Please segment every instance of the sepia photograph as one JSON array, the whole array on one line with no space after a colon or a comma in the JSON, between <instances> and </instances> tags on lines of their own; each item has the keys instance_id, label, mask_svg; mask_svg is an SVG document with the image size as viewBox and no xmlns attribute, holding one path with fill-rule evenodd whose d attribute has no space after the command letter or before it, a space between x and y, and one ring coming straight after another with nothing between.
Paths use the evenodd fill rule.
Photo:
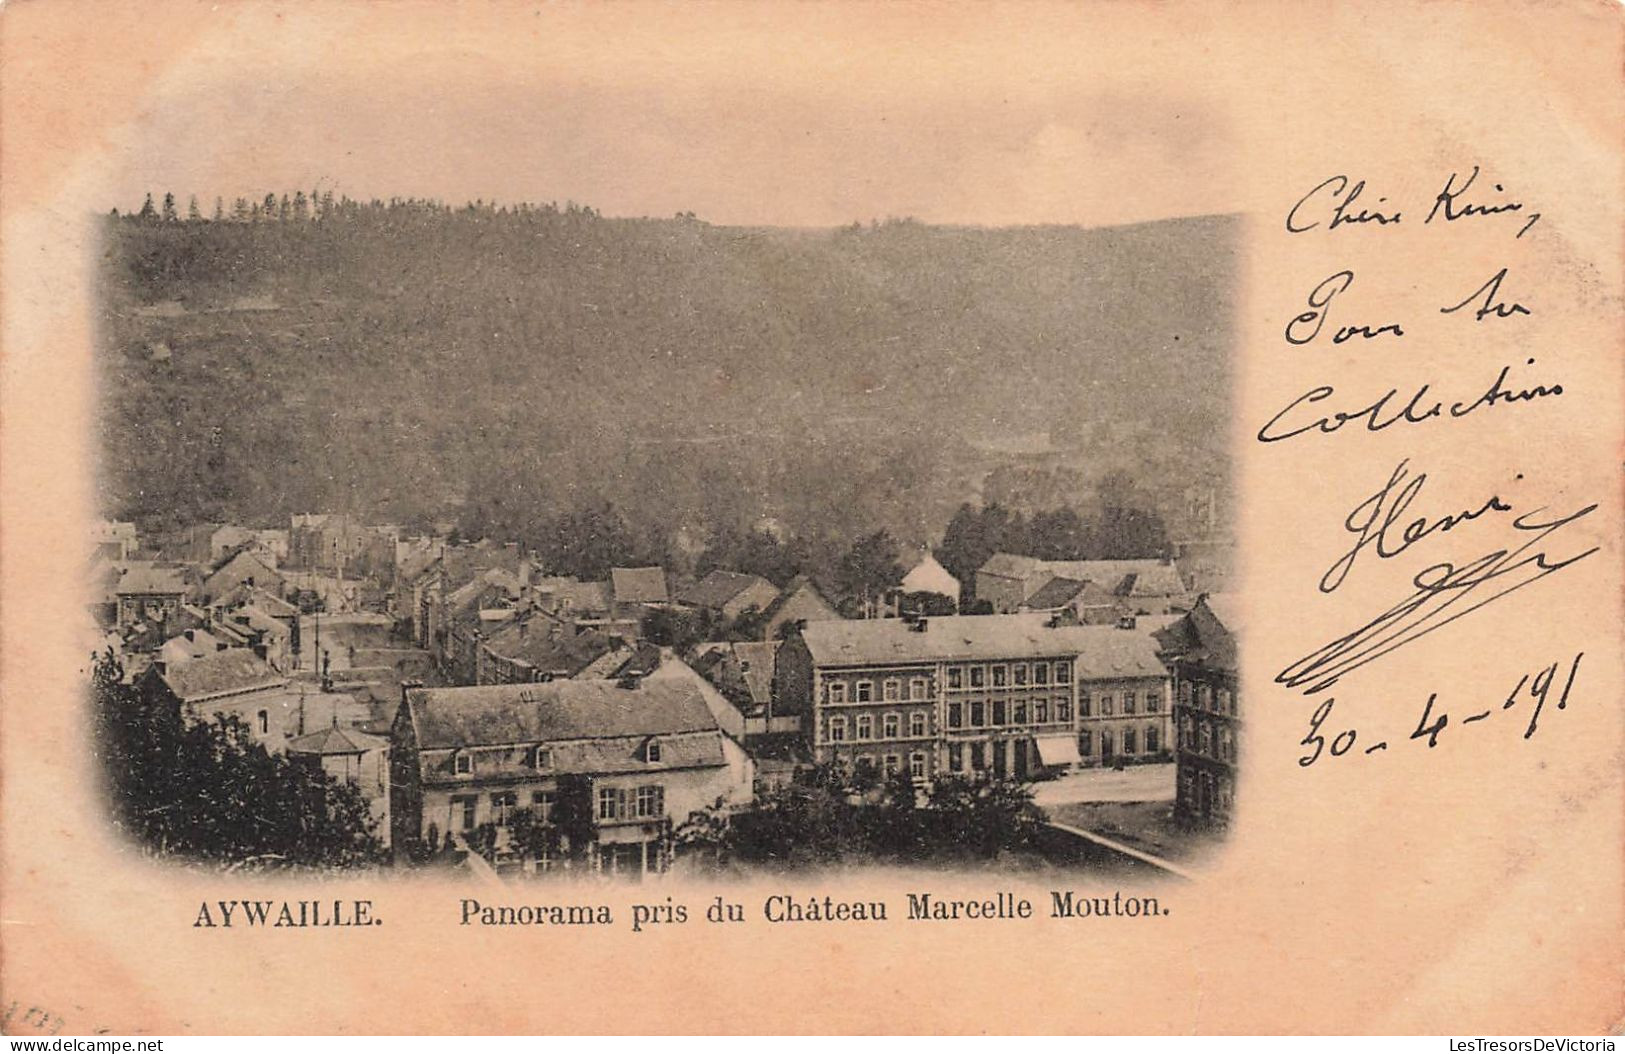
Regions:
<instances>
[{"instance_id":1,"label":"sepia photograph","mask_svg":"<svg viewBox=\"0 0 1625 1054\"><path fill-rule=\"evenodd\" d=\"M868 215L838 227L715 224L697 213L619 217L578 202L388 198L320 184L260 194L157 188L103 217L98 363L102 517L91 540L101 648L91 678L113 822L141 853L224 868L436 868L524 877L625 876L888 865L1033 871L1076 868L1180 876L1220 841L1235 805L1240 740L1228 446L1239 216L1188 216L1117 226L963 226Z\"/></svg>"}]
</instances>

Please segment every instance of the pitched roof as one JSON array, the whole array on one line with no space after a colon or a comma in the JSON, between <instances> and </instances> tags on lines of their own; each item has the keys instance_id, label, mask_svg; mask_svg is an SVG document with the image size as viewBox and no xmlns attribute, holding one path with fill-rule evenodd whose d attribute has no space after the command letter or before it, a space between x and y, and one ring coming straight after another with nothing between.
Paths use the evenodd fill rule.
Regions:
<instances>
[{"instance_id":1,"label":"pitched roof","mask_svg":"<svg viewBox=\"0 0 1625 1054\"><path fill-rule=\"evenodd\" d=\"M1028 579L1045 575L1095 583L1108 591L1120 596L1166 596L1186 592L1176 563L1155 558L1107 560L1046 560L1003 552L994 554L979 568L979 573L1018 579Z\"/></svg>"},{"instance_id":2,"label":"pitched roof","mask_svg":"<svg viewBox=\"0 0 1625 1054\"><path fill-rule=\"evenodd\" d=\"M253 630L275 636L289 635L292 631L287 624L255 604L248 604L231 613L230 617Z\"/></svg>"},{"instance_id":3,"label":"pitched roof","mask_svg":"<svg viewBox=\"0 0 1625 1054\"><path fill-rule=\"evenodd\" d=\"M216 636L204 630L199 629L181 633L170 638L161 646L163 650L187 655L194 659L216 653L226 647L226 643ZM192 633L189 638L187 632Z\"/></svg>"},{"instance_id":4,"label":"pitched roof","mask_svg":"<svg viewBox=\"0 0 1625 1054\"><path fill-rule=\"evenodd\" d=\"M661 566L633 568L611 568L611 579L614 601L618 603L664 603L669 599L665 571Z\"/></svg>"},{"instance_id":5,"label":"pitched roof","mask_svg":"<svg viewBox=\"0 0 1625 1054\"><path fill-rule=\"evenodd\" d=\"M1085 590L1089 583L1075 579L1058 576L1052 578L1024 601L1024 606L1037 610L1051 610L1064 607Z\"/></svg>"},{"instance_id":6,"label":"pitched roof","mask_svg":"<svg viewBox=\"0 0 1625 1054\"><path fill-rule=\"evenodd\" d=\"M788 583L777 599L763 612L770 625L781 618L807 619L809 621L838 620L843 617L827 600L810 579L803 575L799 575Z\"/></svg>"},{"instance_id":7,"label":"pitched roof","mask_svg":"<svg viewBox=\"0 0 1625 1054\"><path fill-rule=\"evenodd\" d=\"M660 647L647 641L643 641L636 644L624 661L614 671L612 676L616 678L631 676L645 677L660 667L663 661L663 654Z\"/></svg>"},{"instance_id":8,"label":"pitched roof","mask_svg":"<svg viewBox=\"0 0 1625 1054\"><path fill-rule=\"evenodd\" d=\"M714 642L700 645L694 668L725 693L740 688L755 707L765 707L771 700L777 653L783 641L752 642Z\"/></svg>"},{"instance_id":9,"label":"pitched roof","mask_svg":"<svg viewBox=\"0 0 1625 1054\"><path fill-rule=\"evenodd\" d=\"M1037 558L1002 552L996 552L988 558L978 570L979 573L1012 578L1026 578L1036 573L1041 562Z\"/></svg>"},{"instance_id":10,"label":"pitched roof","mask_svg":"<svg viewBox=\"0 0 1625 1054\"><path fill-rule=\"evenodd\" d=\"M190 701L230 692L246 691L252 689L284 686L288 681L250 650L235 648L198 658L181 666L168 669L158 676L181 701Z\"/></svg>"},{"instance_id":11,"label":"pitched roof","mask_svg":"<svg viewBox=\"0 0 1625 1054\"><path fill-rule=\"evenodd\" d=\"M760 585L777 592L770 582L760 576L720 569L712 571L697 583L682 592L680 599L685 603L695 607L717 609L721 608L752 586Z\"/></svg>"},{"instance_id":12,"label":"pitched roof","mask_svg":"<svg viewBox=\"0 0 1625 1054\"><path fill-rule=\"evenodd\" d=\"M612 648L608 638L594 630L576 634L567 629L555 635L547 631L548 616L536 615L522 623L509 625L492 634L485 645L491 652L504 659L520 661L545 672L562 672L570 676L577 674Z\"/></svg>"},{"instance_id":13,"label":"pitched roof","mask_svg":"<svg viewBox=\"0 0 1625 1054\"><path fill-rule=\"evenodd\" d=\"M609 583L602 581L584 582L572 577L555 576L538 580L533 587L539 597L551 594L561 607L568 606L572 611L587 612L606 612L611 605Z\"/></svg>"},{"instance_id":14,"label":"pitched roof","mask_svg":"<svg viewBox=\"0 0 1625 1054\"><path fill-rule=\"evenodd\" d=\"M924 630L915 630L908 621L897 619L822 621L808 623L801 633L816 662L822 665L853 665L1055 656L1069 655L1072 643L1047 624L1048 617L1042 614L931 617L924 620Z\"/></svg>"},{"instance_id":15,"label":"pitched roof","mask_svg":"<svg viewBox=\"0 0 1625 1054\"><path fill-rule=\"evenodd\" d=\"M1079 680L1167 676L1167 668L1158 657L1157 641L1149 631L1134 629L1121 629L1114 626L1068 626L1056 628L1056 632L1076 650L1075 669Z\"/></svg>"},{"instance_id":16,"label":"pitched roof","mask_svg":"<svg viewBox=\"0 0 1625 1054\"><path fill-rule=\"evenodd\" d=\"M432 543L410 544L398 546L396 555L395 574L400 581L410 582L424 574L440 559L440 548Z\"/></svg>"},{"instance_id":17,"label":"pitched roof","mask_svg":"<svg viewBox=\"0 0 1625 1054\"><path fill-rule=\"evenodd\" d=\"M600 680L560 680L535 684L408 689L406 700L421 749L534 743L718 731L718 726L696 685L675 680L644 680L635 688L621 688L617 682Z\"/></svg>"},{"instance_id":18,"label":"pitched roof","mask_svg":"<svg viewBox=\"0 0 1625 1054\"><path fill-rule=\"evenodd\" d=\"M1227 593L1210 593L1201 598L1199 602L1201 606L1205 607L1228 632L1236 636L1241 630L1243 621L1239 595Z\"/></svg>"},{"instance_id":19,"label":"pitched roof","mask_svg":"<svg viewBox=\"0 0 1625 1054\"><path fill-rule=\"evenodd\" d=\"M1224 594L1212 594L1201 598L1182 623L1186 633L1186 649L1180 657L1214 667L1233 670L1237 668L1237 635L1239 631L1240 607L1237 596Z\"/></svg>"},{"instance_id":20,"label":"pitched roof","mask_svg":"<svg viewBox=\"0 0 1625 1054\"><path fill-rule=\"evenodd\" d=\"M119 580L115 592L120 595L149 594L174 594L187 592L187 584L183 573L180 569L164 567L147 563L134 563Z\"/></svg>"},{"instance_id":21,"label":"pitched roof","mask_svg":"<svg viewBox=\"0 0 1625 1054\"><path fill-rule=\"evenodd\" d=\"M1158 596L1184 593L1184 585L1175 564L1156 559L1127 559L1123 560L1058 561L1042 561L1043 568L1053 574L1095 583L1116 595L1125 596Z\"/></svg>"},{"instance_id":22,"label":"pitched roof","mask_svg":"<svg viewBox=\"0 0 1625 1054\"><path fill-rule=\"evenodd\" d=\"M388 740L352 729L330 727L288 740L287 749L290 753L311 754L327 756L336 755L360 754L387 747Z\"/></svg>"},{"instance_id":23,"label":"pitched roof","mask_svg":"<svg viewBox=\"0 0 1625 1054\"><path fill-rule=\"evenodd\" d=\"M933 591L957 597L960 587L959 580L944 568L930 551L922 551L914 564L902 578L902 588L907 591Z\"/></svg>"}]
</instances>

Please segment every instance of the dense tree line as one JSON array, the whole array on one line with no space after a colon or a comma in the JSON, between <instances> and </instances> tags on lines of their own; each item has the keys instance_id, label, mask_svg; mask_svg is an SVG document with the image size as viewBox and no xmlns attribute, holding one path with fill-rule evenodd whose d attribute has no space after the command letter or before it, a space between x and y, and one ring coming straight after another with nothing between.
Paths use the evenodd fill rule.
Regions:
<instances>
[{"instance_id":1,"label":"dense tree line","mask_svg":"<svg viewBox=\"0 0 1625 1054\"><path fill-rule=\"evenodd\" d=\"M1098 520L1087 523L1075 508L1048 509L1027 516L994 503L981 507L963 504L949 521L936 557L967 588L974 587L975 573L994 552L1006 552L1053 560L1138 559L1162 558L1172 555L1172 547L1160 515L1141 505L1132 482L1118 473L1105 479L1099 491Z\"/></svg>"},{"instance_id":2,"label":"dense tree line","mask_svg":"<svg viewBox=\"0 0 1625 1054\"><path fill-rule=\"evenodd\" d=\"M941 776L922 794L906 774L884 775L872 769L854 771L824 764L801 772L791 784L759 794L752 805L739 811L719 807L695 813L674 830L677 849L726 863L732 861L788 867L874 861L920 864L995 858L1002 853L1029 851L1046 815L1033 803L1030 790L1016 780Z\"/></svg>"}]
</instances>

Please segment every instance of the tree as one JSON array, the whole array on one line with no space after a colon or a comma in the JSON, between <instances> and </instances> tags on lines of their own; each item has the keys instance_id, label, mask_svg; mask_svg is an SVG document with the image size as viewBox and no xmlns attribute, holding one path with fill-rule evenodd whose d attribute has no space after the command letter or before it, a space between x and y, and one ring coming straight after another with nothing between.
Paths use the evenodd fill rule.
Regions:
<instances>
[{"instance_id":1,"label":"tree","mask_svg":"<svg viewBox=\"0 0 1625 1054\"><path fill-rule=\"evenodd\" d=\"M156 220L159 216L154 205L153 195L149 192L145 197L144 203L137 215L137 219L148 221Z\"/></svg>"},{"instance_id":2,"label":"tree","mask_svg":"<svg viewBox=\"0 0 1625 1054\"><path fill-rule=\"evenodd\" d=\"M175 198L172 192L166 192L163 199L162 208L162 220L167 223L176 222L178 219Z\"/></svg>"},{"instance_id":3,"label":"tree","mask_svg":"<svg viewBox=\"0 0 1625 1054\"><path fill-rule=\"evenodd\" d=\"M1023 552L1041 559L1058 560L1071 560L1084 559L1089 545L1089 531L1075 509L1066 507L1035 513L1027 523L1027 545Z\"/></svg>"},{"instance_id":4,"label":"tree","mask_svg":"<svg viewBox=\"0 0 1625 1054\"><path fill-rule=\"evenodd\" d=\"M940 774L929 792L927 809L933 828L930 840L940 851L967 851L982 857L992 857L1005 850L1030 848L1046 816L1033 802L1031 789L1015 779L975 778Z\"/></svg>"},{"instance_id":5,"label":"tree","mask_svg":"<svg viewBox=\"0 0 1625 1054\"><path fill-rule=\"evenodd\" d=\"M577 862L585 859L591 846L598 840L592 780L585 775L567 773L561 775L557 781L553 821L558 833L563 854L568 861Z\"/></svg>"},{"instance_id":6,"label":"tree","mask_svg":"<svg viewBox=\"0 0 1625 1054\"><path fill-rule=\"evenodd\" d=\"M213 222L219 222L225 219L225 215L223 197L217 196L212 217Z\"/></svg>"},{"instance_id":7,"label":"tree","mask_svg":"<svg viewBox=\"0 0 1625 1054\"><path fill-rule=\"evenodd\" d=\"M903 576L903 570L897 559L898 549L896 542L886 530L880 530L858 539L842 559L838 571L837 586L850 601L856 601L864 617L872 615L879 600L887 590L895 587Z\"/></svg>"},{"instance_id":8,"label":"tree","mask_svg":"<svg viewBox=\"0 0 1625 1054\"><path fill-rule=\"evenodd\" d=\"M729 622L722 635L728 641L761 641L766 624L766 613L754 606L750 606Z\"/></svg>"},{"instance_id":9,"label":"tree","mask_svg":"<svg viewBox=\"0 0 1625 1054\"><path fill-rule=\"evenodd\" d=\"M996 503L979 509L967 503L961 505L947 525L941 545L936 548L936 556L940 563L968 589L973 588L977 570L995 553L1006 547L1010 518L1008 511Z\"/></svg>"},{"instance_id":10,"label":"tree","mask_svg":"<svg viewBox=\"0 0 1625 1054\"><path fill-rule=\"evenodd\" d=\"M916 591L903 594L899 601L899 615L934 616L950 616L958 613L958 606L952 597L944 594L928 591Z\"/></svg>"},{"instance_id":11,"label":"tree","mask_svg":"<svg viewBox=\"0 0 1625 1054\"><path fill-rule=\"evenodd\" d=\"M1121 471L1114 471L1103 478L1096 493L1104 510L1102 520L1093 540L1091 559L1148 559L1170 556L1172 549L1161 516L1147 508L1133 479Z\"/></svg>"},{"instance_id":12,"label":"tree","mask_svg":"<svg viewBox=\"0 0 1625 1054\"><path fill-rule=\"evenodd\" d=\"M190 196L188 206L187 218L189 222L200 222L202 219L202 214L195 194Z\"/></svg>"},{"instance_id":13,"label":"tree","mask_svg":"<svg viewBox=\"0 0 1625 1054\"><path fill-rule=\"evenodd\" d=\"M675 827L672 837L674 851L680 854L702 856L714 868L727 863L732 840L731 821L732 810L720 796L710 805L702 809L692 811L684 821Z\"/></svg>"},{"instance_id":14,"label":"tree","mask_svg":"<svg viewBox=\"0 0 1625 1054\"><path fill-rule=\"evenodd\" d=\"M357 867L377 862L381 852L368 806L358 788L300 760L268 753L240 720L222 715L206 721L183 716L178 703L150 700L124 681L122 668L111 651L93 658L92 695L96 728L95 749L102 762L114 826L150 855L266 869Z\"/></svg>"},{"instance_id":15,"label":"tree","mask_svg":"<svg viewBox=\"0 0 1625 1054\"><path fill-rule=\"evenodd\" d=\"M643 637L651 643L664 647L669 647L680 652L685 652L706 638L707 627L695 612L683 609L654 608L642 617L640 626Z\"/></svg>"}]
</instances>

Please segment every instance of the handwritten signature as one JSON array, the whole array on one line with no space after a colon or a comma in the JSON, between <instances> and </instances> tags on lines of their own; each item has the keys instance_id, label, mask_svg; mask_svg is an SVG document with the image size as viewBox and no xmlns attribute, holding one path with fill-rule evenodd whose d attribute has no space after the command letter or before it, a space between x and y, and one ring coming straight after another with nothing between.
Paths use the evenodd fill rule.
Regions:
<instances>
[{"instance_id":1,"label":"handwritten signature","mask_svg":"<svg viewBox=\"0 0 1625 1054\"><path fill-rule=\"evenodd\" d=\"M1420 570L1412 579L1414 591L1398 603L1341 636L1288 665L1275 678L1277 683L1313 695L1335 684L1343 676L1509 594L1579 562L1600 550L1597 545L1569 555L1552 556L1546 545L1549 538L1596 511L1596 503L1553 518L1544 506L1518 514L1511 522L1512 529L1532 535L1517 547L1498 549L1463 564L1442 561ZM1434 520L1416 519L1400 530L1397 542L1388 537L1427 477L1420 474L1401 487L1408 471L1403 460L1382 489L1360 503L1345 521L1345 527L1360 536L1358 542L1331 566L1319 584L1323 592L1332 592L1344 581L1360 552L1371 546L1383 557L1392 557L1428 536L1492 513L1505 514L1515 511L1496 495L1477 508Z\"/></svg>"}]
</instances>

